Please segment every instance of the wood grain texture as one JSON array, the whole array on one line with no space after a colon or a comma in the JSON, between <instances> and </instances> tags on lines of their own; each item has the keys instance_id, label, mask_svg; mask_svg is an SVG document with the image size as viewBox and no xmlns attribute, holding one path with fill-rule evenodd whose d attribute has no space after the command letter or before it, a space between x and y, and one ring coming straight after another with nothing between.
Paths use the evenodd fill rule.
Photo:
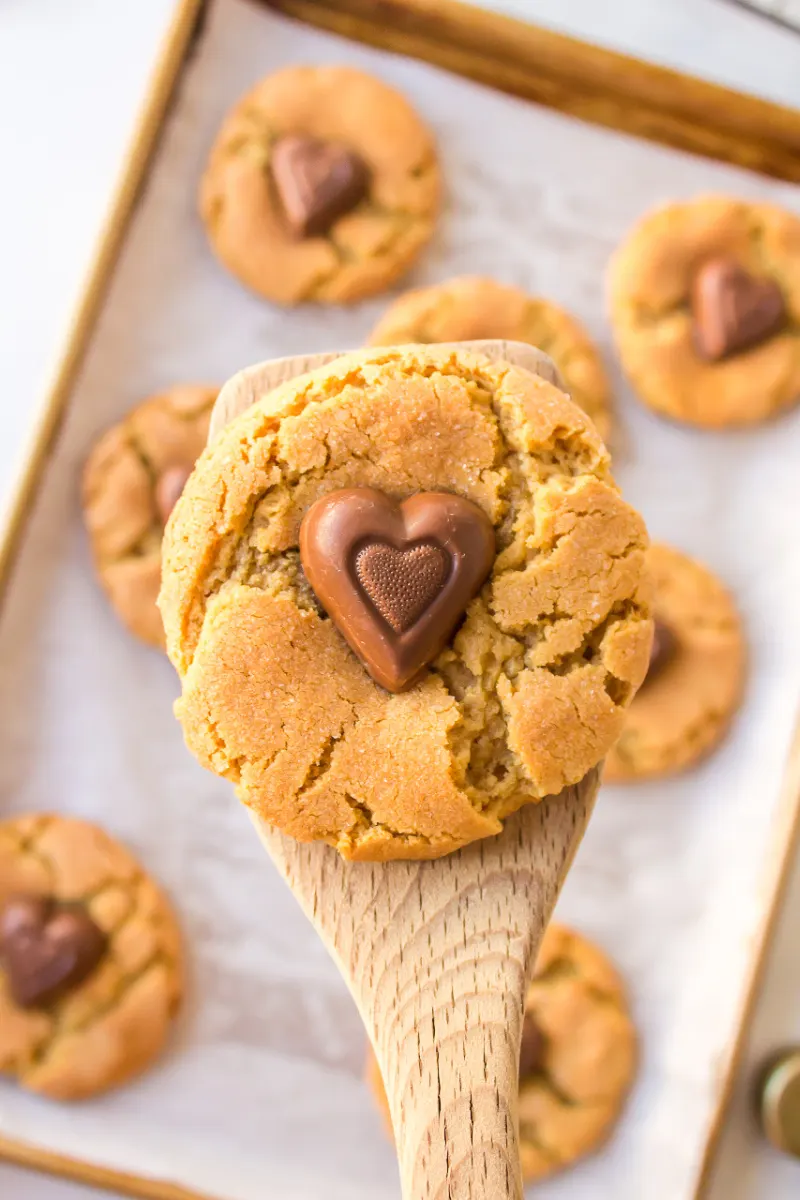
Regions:
<instances>
[{"instance_id":1,"label":"wood grain texture","mask_svg":"<svg viewBox=\"0 0 800 1200\"><path fill-rule=\"evenodd\" d=\"M522 1193L518 1141L518 1089L520 1044L525 993L541 938L591 812L600 776L595 770L580 784L538 804L530 804L506 821L503 832L441 859L423 862L349 863L328 845L300 843L253 817L260 838L336 962L355 999L376 1052L389 1099L405 1200L520 1200ZM211 438L228 422L283 381L336 359L336 353L278 360L243 371L222 388L212 419ZM550 358L522 343L494 341L460 344L498 359L511 360L557 383L558 377Z\"/></svg>"},{"instance_id":2,"label":"wood grain texture","mask_svg":"<svg viewBox=\"0 0 800 1200\"><path fill-rule=\"evenodd\" d=\"M596 772L581 784L539 804L530 804L505 822L504 832L436 861L379 864L348 863L329 846L300 844L254 818L259 836L347 980L375 1049L389 1097L405 1200L495 1200L522 1195L517 1137L520 1040L525 992L541 938L591 811L597 786Z\"/></svg>"},{"instance_id":3,"label":"wood grain texture","mask_svg":"<svg viewBox=\"0 0 800 1200\"><path fill-rule=\"evenodd\" d=\"M507 92L518 95L580 119L789 180L800 181L800 115L798 111L618 53L457 0L261 0L274 9L346 37L419 58Z\"/></svg>"}]
</instances>

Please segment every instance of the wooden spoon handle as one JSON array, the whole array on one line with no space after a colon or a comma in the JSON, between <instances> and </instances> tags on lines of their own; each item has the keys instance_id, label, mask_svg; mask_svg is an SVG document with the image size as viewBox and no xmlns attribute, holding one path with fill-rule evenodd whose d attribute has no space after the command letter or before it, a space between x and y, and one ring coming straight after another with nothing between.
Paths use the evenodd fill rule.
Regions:
<instances>
[{"instance_id":1,"label":"wooden spoon handle","mask_svg":"<svg viewBox=\"0 0 800 1200\"><path fill-rule=\"evenodd\" d=\"M374 1046L390 1105L405 1200L498 1200L522 1196L517 1129L518 1069L524 996L540 940L593 806L599 774L593 771L581 784L507 819L503 833L433 862L348 863L327 845L302 844L255 819L260 837L327 946L350 987Z\"/></svg>"}]
</instances>

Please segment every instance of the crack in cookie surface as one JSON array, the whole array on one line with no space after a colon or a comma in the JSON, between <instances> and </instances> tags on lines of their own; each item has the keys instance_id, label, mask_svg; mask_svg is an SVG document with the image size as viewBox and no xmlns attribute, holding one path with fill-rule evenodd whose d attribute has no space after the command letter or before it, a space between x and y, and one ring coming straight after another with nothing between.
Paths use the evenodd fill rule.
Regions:
<instances>
[{"instance_id":1,"label":"crack in cookie surface","mask_svg":"<svg viewBox=\"0 0 800 1200\"><path fill-rule=\"evenodd\" d=\"M589 421L558 389L527 372L477 356L420 350L365 351L277 389L229 426L202 458L168 533L162 605L171 655L184 680L178 711L190 746L203 763L235 780L242 798L265 819L304 840L324 838L352 858L432 857L498 830L505 814L577 782L597 763L619 732L624 707L645 673L650 635L647 594L641 578L646 535L641 519L621 500L609 473L607 454ZM299 521L321 495L348 486L370 486L400 498L419 491L451 490L481 506L497 529L499 552L491 574L448 646L411 691L391 696L373 683L324 614L304 578L297 549Z\"/></svg>"}]
</instances>

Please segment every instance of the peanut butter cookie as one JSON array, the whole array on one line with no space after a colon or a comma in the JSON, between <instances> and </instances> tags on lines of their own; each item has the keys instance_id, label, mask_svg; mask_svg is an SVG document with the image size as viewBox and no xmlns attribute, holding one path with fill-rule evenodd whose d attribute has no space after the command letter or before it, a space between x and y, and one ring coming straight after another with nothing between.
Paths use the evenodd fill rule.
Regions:
<instances>
[{"instance_id":1,"label":"peanut butter cookie","mask_svg":"<svg viewBox=\"0 0 800 1200\"><path fill-rule=\"evenodd\" d=\"M775 207L716 196L667 205L642 219L618 250L610 266L610 313L623 366L643 402L668 417L709 428L745 425L770 418L800 400L800 217Z\"/></svg>"},{"instance_id":2,"label":"peanut butter cookie","mask_svg":"<svg viewBox=\"0 0 800 1200\"><path fill-rule=\"evenodd\" d=\"M499 831L503 816L581 780L618 738L627 704L646 671L652 632L644 573L646 534L642 519L621 498L610 474L607 453L591 421L556 386L518 367L451 347L415 347L354 353L278 388L232 422L201 457L167 530L161 604L170 656L182 678L183 694L176 707L188 745L203 765L236 783L240 798L264 820L303 841L324 840L352 859L432 858ZM424 521L429 501L461 500L494 530L495 555L486 578L441 649L406 688L395 693L378 685L350 647L359 643L351 627L345 636L323 609L301 566L300 531L308 513L343 489L354 489L368 506L380 492L391 510L419 497ZM420 546L437 541L436 528L420 531Z\"/></svg>"},{"instance_id":3,"label":"peanut butter cookie","mask_svg":"<svg viewBox=\"0 0 800 1200\"><path fill-rule=\"evenodd\" d=\"M672 773L688 767L715 748L725 734L742 699L745 673L745 643L740 619L729 593L708 569L668 545L657 544L650 547L647 560L654 587L655 633L647 677L626 715L623 734L606 759L604 779L610 783Z\"/></svg>"},{"instance_id":4,"label":"peanut butter cookie","mask_svg":"<svg viewBox=\"0 0 800 1200\"><path fill-rule=\"evenodd\" d=\"M167 901L126 850L95 826L83 821L54 815L35 815L0 821L0 1072L15 1077L23 1087L58 1100L79 1100L117 1086L143 1070L162 1050L182 995L182 974L178 930Z\"/></svg>"},{"instance_id":5,"label":"peanut butter cookie","mask_svg":"<svg viewBox=\"0 0 800 1200\"><path fill-rule=\"evenodd\" d=\"M611 430L610 387L599 353L584 329L575 319L551 302L530 296L520 289L482 277L460 277L448 282L407 292L392 304L373 331L368 344L375 346L462 341L495 338L527 342L542 350L552 358L572 399L592 418L602 438L607 441Z\"/></svg>"},{"instance_id":6,"label":"peanut butter cookie","mask_svg":"<svg viewBox=\"0 0 800 1200\"><path fill-rule=\"evenodd\" d=\"M211 411L218 389L196 386L177 386L136 406L120 424L108 430L95 446L87 461L83 481L84 513L98 575L115 611L131 632L149 644L164 648L163 624L156 605L161 573L161 544L165 523L206 441Z\"/></svg>"},{"instance_id":7,"label":"peanut butter cookie","mask_svg":"<svg viewBox=\"0 0 800 1200\"><path fill-rule=\"evenodd\" d=\"M577 1161L604 1144L616 1124L637 1069L636 1034L629 1015L624 985L606 956L591 941L555 923L547 928L527 996L520 1057L520 1153L523 1177L527 1181L538 1180ZM366 1076L391 1135L391 1121L386 1093L374 1053L368 1050Z\"/></svg>"},{"instance_id":8,"label":"peanut butter cookie","mask_svg":"<svg viewBox=\"0 0 800 1200\"><path fill-rule=\"evenodd\" d=\"M304 301L345 304L384 289L410 266L432 233L440 199L440 180L433 139L405 98L371 75L343 66L293 66L265 78L238 103L226 119L214 145L201 186L200 209L213 249L223 264L246 285L267 298L289 306Z\"/></svg>"}]
</instances>

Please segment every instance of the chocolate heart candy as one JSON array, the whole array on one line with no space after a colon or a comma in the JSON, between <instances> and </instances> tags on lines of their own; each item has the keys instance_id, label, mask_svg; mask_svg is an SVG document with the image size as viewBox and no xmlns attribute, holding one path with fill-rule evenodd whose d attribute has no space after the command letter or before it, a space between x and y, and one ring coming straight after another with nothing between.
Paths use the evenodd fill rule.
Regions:
<instances>
[{"instance_id":1,"label":"chocolate heart candy","mask_svg":"<svg viewBox=\"0 0 800 1200\"><path fill-rule=\"evenodd\" d=\"M759 343L780 328L786 317L785 303L779 286L772 280L752 276L733 259L717 258L706 262L695 276L692 287L691 304L695 345L702 358L715 361Z\"/></svg>"},{"instance_id":2,"label":"chocolate heart candy","mask_svg":"<svg viewBox=\"0 0 800 1200\"><path fill-rule=\"evenodd\" d=\"M7 975L10 993L14 1001L23 1009L45 1006L85 980L103 956L106 946L106 937L83 909L72 905L62 905L47 897L35 896L18 896L8 899L0 915L0 957Z\"/></svg>"},{"instance_id":3,"label":"chocolate heart candy","mask_svg":"<svg viewBox=\"0 0 800 1200\"><path fill-rule=\"evenodd\" d=\"M375 489L359 488L335 492L317 501L307 512L300 529L301 560L310 585L335 624L376 681L394 693L404 690L442 649L470 600L478 591L491 569L495 551L494 529L482 510L466 499L443 493L421 493L399 503Z\"/></svg>"},{"instance_id":4,"label":"chocolate heart candy","mask_svg":"<svg viewBox=\"0 0 800 1200\"><path fill-rule=\"evenodd\" d=\"M272 150L271 167L274 182L287 223L295 234L302 237L311 237L325 233L338 218L355 207L366 194L369 178L367 167L361 158L343 146L300 135L285 135L277 140Z\"/></svg>"}]
</instances>

